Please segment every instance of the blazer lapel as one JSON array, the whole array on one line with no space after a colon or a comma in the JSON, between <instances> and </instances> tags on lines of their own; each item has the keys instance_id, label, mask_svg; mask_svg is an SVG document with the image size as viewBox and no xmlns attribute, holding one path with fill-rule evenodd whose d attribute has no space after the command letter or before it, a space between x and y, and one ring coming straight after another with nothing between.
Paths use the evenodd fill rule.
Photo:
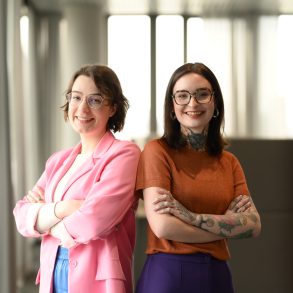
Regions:
<instances>
[{"instance_id":1,"label":"blazer lapel","mask_svg":"<svg viewBox=\"0 0 293 293\"><path fill-rule=\"evenodd\" d=\"M102 157L104 153L108 151L114 140L115 139L112 133L108 131L105 134L100 141L97 146L93 153L92 157L82 164L72 175L66 185L63 192L62 199L64 198L65 194L72 184L87 173L93 169L95 165L97 160ZM78 153L76 153L72 152L73 156L73 160L70 160L70 164L69 167L65 168L65 172L62 172L62 176L58 178L60 179L57 181L59 182L61 178L62 178L74 161ZM80 150L80 146L78 149Z\"/></svg>"}]
</instances>

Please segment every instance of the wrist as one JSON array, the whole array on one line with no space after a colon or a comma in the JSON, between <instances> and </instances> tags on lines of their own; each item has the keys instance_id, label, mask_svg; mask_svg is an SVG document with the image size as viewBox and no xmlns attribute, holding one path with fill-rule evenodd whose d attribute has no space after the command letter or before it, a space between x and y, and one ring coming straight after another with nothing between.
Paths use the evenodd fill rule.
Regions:
<instances>
[{"instance_id":1,"label":"wrist","mask_svg":"<svg viewBox=\"0 0 293 293\"><path fill-rule=\"evenodd\" d=\"M192 226L194 226L198 227L198 221L197 220L198 214L190 212L190 222Z\"/></svg>"},{"instance_id":2,"label":"wrist","mask_svg":"<svg viewBox=\"0 0 293 293\"><path fill-rule=\"evenodd\" d=\"M62 209L60 208L60 204L61 202L59 201L55 203L54 208L54 213L55 217L61 220L63 219Z\"/></svg>"}]
</instances>

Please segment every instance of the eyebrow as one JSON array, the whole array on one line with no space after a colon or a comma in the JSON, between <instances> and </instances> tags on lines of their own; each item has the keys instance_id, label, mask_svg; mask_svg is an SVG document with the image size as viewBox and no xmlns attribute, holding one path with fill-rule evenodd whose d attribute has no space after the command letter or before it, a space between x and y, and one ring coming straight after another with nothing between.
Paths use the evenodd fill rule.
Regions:
<instances>
[{"instance_id":1,"label":"eyebrow","mask_svg":"<svg viewBox=\"0 0 293 293\"><path fill-rule=\"evenodd\" d=\"M193 91L194 92L200 90L208 90L213 91L207 87L200 87L202 88L198 88ZM176 92L180 92L185 91L190 93L192 92L186 89L181 89L179 90L174 91Z\"/></svg>"},{"instance_id":2,"label":"eyebrow","mask_svg":"<svg viewBox=\"0 0 293 293\"><path fill-rule=\"evenodd\" d=\"M72 90L71 93L77 93L83 95L83 92L76 90ZM101 93L95 92L97 93L91 93L86 96L93 95L98 95L102 96L102 93Z\"/></svg>"}]
</instances>

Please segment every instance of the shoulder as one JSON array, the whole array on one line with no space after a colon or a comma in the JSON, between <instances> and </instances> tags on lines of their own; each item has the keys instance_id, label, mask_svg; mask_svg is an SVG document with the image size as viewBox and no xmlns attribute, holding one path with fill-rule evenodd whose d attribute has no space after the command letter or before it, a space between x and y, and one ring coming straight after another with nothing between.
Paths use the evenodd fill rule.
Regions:
<instances>
[{"instance_id":1,"label":"shoulder","mask_svg":"<svg viewBox=\"0 0 293 293\"><path fill-rule=\"evenodd\" d=\"M235 154L234 154L231 152L227 150L225 150L222 152L222 156L227 159L233 161L237 160L238 162L238 159Z\"/></svg>"},{"instance_id":2,"label":"shoulder","mask_svg":"<svg viewBox=\"0 0 293 293\"><path fill-rule=\"evenodd\" d=\"M105 154L105 159L107 158L121 160L131 160L138 161L141 153L139 146L135 143L131 141L115 139L114 140Z\"/></svg>"},{"instance_id":3,"label":"shoulder","mask_svg":"<svg viewBox=\"0 0 293 293\"><path fill-rule=\"evenodd\" d=\"M115 139L113 143L112 148L116 149L117 150L126 150L131 151L135 153L140 153L141 151L139 147L135 142L124 140Z\"/></svg>"},{"instance_id":4,"label":"shoulder","mask_svg":"<svg viewBox=\"0 0 293 293\"><path fill-rule=\"evenodd\" d=\"M223 162L229 163L232 167L239 166L240 166L240 162L238 158L232 153L230 151L224 150L226 151L223 151L220 157L220 160Z\"/></svg>"},{"instance_id":5,"label":"shoulder","mask_svg":"<svg viewBox=\"0 0 293 293\"><path fill-rule=\"evenodd\" d=\"M146 143L144 147L143 152L154 152L162 151L167 152L169 148L165 142L161 139L152 139Z\"/></svg>"},{"instance_id":6,"label":"shoulder","mask_svg":"<svg viewBox=\"0 0 293 293\"><path fill-rule=\"evenodd\" d=\"M144 147L140 158L140 162L146 166L153 166L157 168L161 165L163 164L165 166L171 164L174 160L174 154L172 149L165 143L163 139L159 138L160 139L155 139L148 141Z\"/></svg>"},{"instance_id":7,"label":"shoulder","mask_svg":"<svg viewBox=\"0 0 293 293\"><path fill-rule=\"evenodd\" d=\"M50 157L48 158L47 163L48 164L58 161L66 159L71 154L74 149L74 147L73 147L66 149L62 150L52 153Z\"/></svg>"}]
</instances>

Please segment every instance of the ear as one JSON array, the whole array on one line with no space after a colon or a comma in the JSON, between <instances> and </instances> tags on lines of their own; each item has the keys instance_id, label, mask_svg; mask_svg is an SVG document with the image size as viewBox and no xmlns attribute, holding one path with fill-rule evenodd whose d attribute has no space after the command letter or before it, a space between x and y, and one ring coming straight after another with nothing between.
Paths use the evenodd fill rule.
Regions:
<instances>
[{"instance_id":1,"label":"ear","mask_svg":"<svg viewBox=\"0 0 293 293\"><path fill-rule=\"evenodd\" d=\"M110 114L109 112L110 115L108 116L113 117L114 116L117 110L117 104L115 104L111 106L110 109Z\"/></svg>"}]
</instances>

